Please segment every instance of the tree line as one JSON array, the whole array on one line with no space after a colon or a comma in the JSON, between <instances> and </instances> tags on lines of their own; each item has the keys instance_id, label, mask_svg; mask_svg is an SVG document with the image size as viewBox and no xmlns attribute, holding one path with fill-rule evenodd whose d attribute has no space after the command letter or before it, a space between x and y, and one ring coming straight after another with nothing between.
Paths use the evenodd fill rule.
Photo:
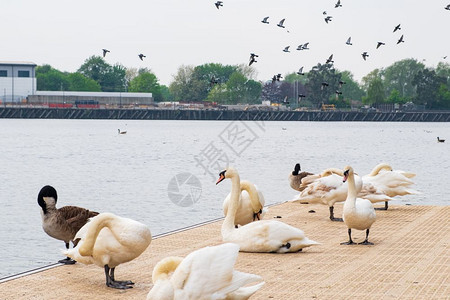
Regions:
<instances>
[{"instance_id":1,"label":"tree line","mask_svg":"<svg viewBox=\"0 0 450 300\"><path fill-rule=\"evenodd\" d=\"M38 66L36 70L37 86L38 90L60 91L146 92L152 93L155 101L184 101L191 102L208 101L220 104L260 104L263 100L295 106L318 107L323 104L333 104L338 107L347 108L357 105L402 104L409 102L423 106L428 109L450 109L450 64L441 62L435 67L429 68L415 59L405 59L394 63L386 68L374 70L361 79L361 83L357 82L350 71L341 71L334 68L333 64L317 64L309 72L301 73L278 74L264 82L256 80L256 71L253 67L245 65L224 65L217 63L210 63L197 66L180 66L169 86L159 84L157 76L147 68L127 68L119 64L110 65L100 56L90 56L75 73L62 72L53 68L49 65Z\"/></svg>"}]
</instances>

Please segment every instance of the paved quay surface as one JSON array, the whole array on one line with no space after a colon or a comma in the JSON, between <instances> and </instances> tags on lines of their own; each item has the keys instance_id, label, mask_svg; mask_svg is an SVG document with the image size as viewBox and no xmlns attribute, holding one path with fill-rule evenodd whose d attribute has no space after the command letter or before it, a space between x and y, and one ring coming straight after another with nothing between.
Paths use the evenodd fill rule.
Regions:
<instances>
[{"instance_id":1,"label":"paved quay surface","mask_svg":"<svg viewBox=\"0 0 450 300\"><path fill-rule=\"evenodd\" d=\"M369 238L374 246L354 245L348 246L339 244L348 240L347 229L343 223L329 221L328 216L328 207L320 205L307 205L295 203L284 203L270 208L264 219L278 220L302 229L309 238L318 241L322 245L306 248L299 253L280 254L240 253L235 268L240 271L258 274L264 278L265 285L250 299L450 299L450 228L449 224L450 206L391 206L388 211L377 211L377 220L372 227ZM116 280L134 280L135 288L123 291L105 287L104 269L93 265L78 264L67 266L60 266L0 283L0 300L17 299L144 299L152 286L151 275L154 265L165 256L184 256L196 249L221 243L220 229L222 220L213 223L154 239L148 249L137 260L116 267ZM353 240L360 243L364 238L364 231L353 230ZM342 207L341 203L336 205L335 214L341 216ZM283 217L274 219L275 215Z\"/></svg>"}]
</instances>

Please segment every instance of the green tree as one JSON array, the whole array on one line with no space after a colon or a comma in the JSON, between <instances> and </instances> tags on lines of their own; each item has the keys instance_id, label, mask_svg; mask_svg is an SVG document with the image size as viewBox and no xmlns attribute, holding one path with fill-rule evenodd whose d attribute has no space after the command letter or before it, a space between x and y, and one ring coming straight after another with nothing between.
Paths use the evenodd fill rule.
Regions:
<instances>
[{"instance_id":1,"label":"green tree","mask_svg":"<svg viewBox=\"0 0 450 300\"><path fill-rule=\"evenodd\" d=\"M381 76L380 69L375 69L362 78L361 82L361 86L363 90L366 94L369 88L369 87L373 81L377 79L381 79Z\"/></svg>"},{"instance_id":2,"label":"green tree","mask_svg":"<svg viewBox=\"0 0 450 300\"><path fill-rule=\"evenodd\" d=\"M344 71L342 72L341 73L341 79L344 83L340 89L341 92L344 99L353 100L357 100L361 101L365 93L358 83L354 80L353 75L350 71Z\"/></svg>"},{"instance_id":3,"label":"green tree","mask_svg":"<svg viewBox=\"0 0 450 300\"><path fill-rule=\"evenodd\" d=\"M425 105L426 108L433 109L438 109L443 107L442 103L440 103L438 96L441 85L446 85L446 79L437 75L435 71L431 69L425 69L418 72L413 78L412 83L417 89L417 94L414 99L414 103L422 105Z\"/></svg>"},{"instance_id":4,"label":"green tree","mask_svg":"<svg viewBox=\"0 0 450 300\"><path fill-rule=\"evenodd\" d=\"M392 90L389 96L386 100L387 103L401 104L405 104L409 99L405 97L402 97L399 91L395 89L393 90Z\"/></svg>"},{"instance_id":5,"label":"green tree","mask_svg":"<svg viewBox=\"0 0 450 300\"><path fill-rule=\"evenodd\" d=\"M117 92L126 90L126 68L119 64L112 66L107 63L102 57L98 56L92 56L88 58L78 70L78 72L89 78L94 80L100 84L102 91L107 92Z\"/></svg>"},{"instance_id":6,"label":"green tree","mask_svg":"<svg viewBox=\"0 0 450 300\"><path fill-rule=\"evenodd\" d=\"M145 71L134 77L129 84L129 92L142 92L151 93L156 103L157 102L163 101L161 90L161 86L159 85L157 77L152 73Z\"/></svg>"},{"instance_id":7,"label":"green tree","mask_svg":"<svg viewBox=\"0 0 450 300\"><path fill-rule=\"evenodd\" d=\"M367 92L367 96L363 98L363 103L372 105L373 104L380 104L384 102L385 98L385 92L383 84L383 81L378 77L379 78L374 78L370 83Z\"/></svg>"},{"instance_id":8,"label":"green tree","mask_svg":"<svg viewBox=\"0 0 450 300\"><path fill-rule=\"evenodd\" d=\"M36 67L36 72L37 90L46 91L62 91L69 90L69 86L70 84L66 74L60 71L53 68L49 65L45 65Z\"/></svg>"},{"instance_id":9,"label":"green tree","mask_svg":"<svg viewBox=\"0 0 450 300\"><path fill-rule=\"evenodd\" d=\"M314 66L308 74L308 83L305 85L309 93L308 97L318 108L322 103L326 104L330 103L331 97L335 97L335 93L339 88L339 82L341 79L341 74L337 72L331 64L323 64L323 65L319 63L318 65ZM326 83L327 86L322 84Z\"/></svg>"},{"instance_id":10,"label":"green tree","mask_svg":"<svg viewBox=\"0 0 450 300\"><path fill-rule=\"evenodd\" d=\"M68 90L71 91L92 91L97 92L101 91L101 87L100 86L97 82L92 79L88 78L83 75L79 73L75 72L76 73L70 73L67 77L69 84Z\"/></svg>"},{"instance_id":11,"label":"green tree","mask_svg":"<svg viewBox=\"0 0 450 300\"><path fill-rule=\"evenodd\" d=\"M412 99L415 95L416 92L414 84L412 84L415 75L420 71L424 70L425 67L423 63L419 62L415 59L403 59L405 60L398 61L394 63L385 69L381 71L381 76L383 80L383 84L385 89L385 94L389 94L395 89L399 91L402 97L407 97Z\"/></svg>"}]
</instances>

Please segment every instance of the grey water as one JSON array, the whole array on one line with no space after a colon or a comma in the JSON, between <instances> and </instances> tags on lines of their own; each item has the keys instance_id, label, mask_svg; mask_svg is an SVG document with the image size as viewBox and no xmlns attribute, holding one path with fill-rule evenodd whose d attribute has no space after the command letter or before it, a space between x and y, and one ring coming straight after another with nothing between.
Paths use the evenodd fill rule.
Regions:
<instances>
[{"instance_id":1,"label":"grey water","mask_svg":"<svg viewBox=\"0 0 450 300\"><path fill-rule=\"evenodd\" d=\"M422 194L400 197L393 204L430 205L449 205L448 188L450 181L450 140L437 144L437 136L448 139L450 135L450 123L297 122L187 121L80 120L45 120L1 119L0 125L0 278L53 263L62 258L63 242L55 240L45 234L41 226L40 208L37 203L37 195L42 186L49 184L58 190L58 207L69 205L79 206L100 212L110 212L148 224L153 235L159 234L222 217L222 202L232 186L226 181L216 186L217 174L228 165L234 165L239 171L242 179L247 179L257 184L264 194L267 204L280 203L294 198L296 192L289 187L288 176L298 161L304 171L317 172L329 167L342 168L349 164L361 175L367 174L379 162L388 162L395 169L416 172L414 188ZM128 133L119 135L118 128Z\"/></svg>"}]
</instances>

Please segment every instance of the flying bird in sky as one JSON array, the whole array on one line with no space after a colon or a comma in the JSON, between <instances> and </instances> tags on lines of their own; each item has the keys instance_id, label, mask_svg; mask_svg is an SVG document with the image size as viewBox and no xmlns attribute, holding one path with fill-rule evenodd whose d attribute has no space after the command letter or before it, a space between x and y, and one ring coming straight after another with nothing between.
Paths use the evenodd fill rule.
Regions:
<instances>
[{"instance_id":1,"label":"flying bird in sky","mask_svg":"<svg viewBox=\"0 0 450 300\"><path fill-rule=\"evenodd\" d=\"M327 24L329 22L332 21L332 16L328 16L324 19Z\"/></svg>"},{"instance_id":2,"label":"flying bird in sky","mask_svg":"<svg viewBox=\"0 0 450 300\"><path fill-rule=\"evenodd\" d=\"M363 52L362 55L362 56L365 61L368 56L369 56L367 52Z\"/></svg>"},{"instance_id":3,"label":"flying bird in sky","mask_svg":"<svg viewBox=\"0 0 450 300\"><path fill-rule=\"evenodd\" d=\"M283 26L285 19L282 19L277 25L278 27L285 28L284 24Z\"/></svg>"},{"instance_id":4,"label":"flying bird in sky","mask_svg":"<svg viewBox=\"0 0 450 300\"><path fill-rule=\"evenodd\" d=\"M332 63L334 63L333 58L333 54L331 55L330 56L326 61L327 64Z\"/></svg>"},{"instance_id":5,"label":"flying bird in sky","mask_svg":"<svg viewBox=\"0 0 450 300\"><path fill-rule=\"evenodd\" d=\"M303 70L303 66L302 66L297 73L299 75L304 75Z\"/></svg>"},{"instance_id":6,"label":"flying bird in sky","mask_svg":"<svg viewBox=\"0 0 450 300\"><path fill-rule=\"evenodd\" d=\"M110 51L106 49L102 49L103 51L103 56L104 58L109 51L110 53Z\"/></svg>"},{"instance_id":7,"label":"flying bird in sky","mask_svg":"<svg viewBox=\"0 0 450 300\"><path fill-rule=\"evenodd\" d=\"M249 66L253 63L257 62L256 59L256 57L260 57L259 56L253 53L250 54Z\"/></svg>"},{"instance_id":8,"label":"flying bird in sky","mask_svg":"<svg viewBox=\"0 0 450 300\"><path fill-rule=\"evenodd\" d=\"M397 44L404 42L403 38L403 34L397 42Z\"/></svg>"},{"instance_id":9,"label":"flying bird in sky","mask_svg":"<svg viewBox=\"0 0 450 300\"><path fill-rule=\"evenodd\" d=\"M290 52L289 49L290 46L286 46L283 50L283 52L287 52L285 53Z\"/></svg>"},{"instance_id":10,"label":"flying bird in sky","mask_svg":"<svg viewBox=\"0 0 450 300\"><path fill-rule=\"evenodd\" d=\"M141 60L142 62L143 60L143 58L147 57L145 55L141 53L141 54L138 55Z\"/></svg>"},{"instance_id":11,"label":"flying bird in sky","mask_svg":"<svg viewBox=\"0 0 450 300\"><path fill-rule=\"evenodd\" d=\"M399 24L394 28L393 32L396 32L397 30L401 30L400 26L402 25L400 24Z\"/></svg>"},{"instance_id":12,"label":"flying bird in sky","mask_svg":"<svg viewBox=\"0 0 450 300\"><path fill-rule=\"evenodd\" d=\"M446 10L450 10L450 4L448 4L445 8Z\"/></svg>"},{"instance_id":13,"label":"flying bird in sky","mask_svg":"<svg viewBox=\"0 0 450 300\"><path fill-rule=\"evenodd\" d=\"M222 6L223 6L223 2L221 1L217 1L215 4L216 8L219 9L221 5Z\"/></svg>"},{"instance_id":14,"label":"flying bird in sky","mask_svg":"<svg viewBox=\"0 0 450 300\"><path fill-rule=\"evenodd\" d=\"M302 44L298 46L296 50L303 50L303 44Z\"/></svg>"},{"instance_id":15,"label":"flying bird in sky","mask_svg":"<svg viewBox=\"0 0 450 300\"><path fill-rule=\"evenodd\" d=\"M269 24L268 19L270 17L267 16L266 18L265 16L261 22L267 24Z\"/></svg>"},{"instance_id":16,"label":"flying bird in sky","mask_svg":"<svg viewBox=\"0 0 450 300\"><path fill-rule=\"evenodd\" d=\"M377 48L376 46L377 49L381 46L386 44L383 42L377 42Z\"/></svg>"},{"instance_id":17,"label":"flying bird in sky","mask_svg":"<svg viewBox=\"0 0 450 300\"><path fill-rule=\"evenodd\" d=\"M340 0L338 0L336 4L335 3L335 8L342 7Z\"/></svg>"},{"instance_id":18,"label":"flying bird in sky","mask_svg":"<svg viewBox=\"0 0 450 300\"><path fill-rule=\"evenodd\" d=\"M351 41L351 37L349 37L346 42L347 45L352 45Z\"/></svg>"}]
</instances>

